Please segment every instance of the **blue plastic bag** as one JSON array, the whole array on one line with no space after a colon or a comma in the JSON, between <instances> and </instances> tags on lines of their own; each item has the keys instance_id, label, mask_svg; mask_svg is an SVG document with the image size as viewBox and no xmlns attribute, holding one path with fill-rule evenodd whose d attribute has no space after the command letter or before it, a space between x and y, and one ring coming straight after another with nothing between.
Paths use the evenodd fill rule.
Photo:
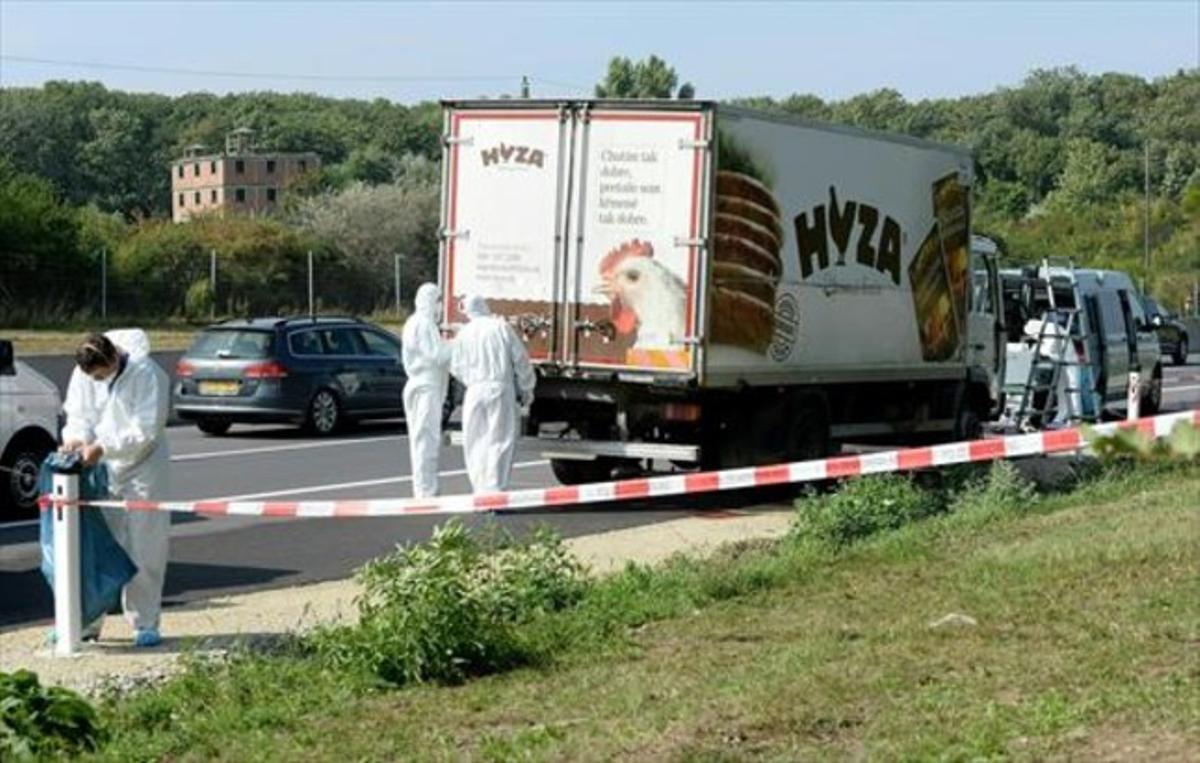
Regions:
<instances>
[{"instance_id":1,"label":"blue plastic bag","mask_svg":"<svg viewBox=\"0 0 1200 763\"><path fill-rule=\"evenodd\" d=\"M125 551L117 542L99 510L84 508L80 510L80 565L82 622L85 627L105 614L118 608L122 589L136 573L137 569ZM108 470L102 466L83 467L80 477L80 500L101 500L109 497ZM42 553L41 572L53 591L54 586L53 509L41 511L40 526L40 538ZM78 464L79 455L51 453L42 465L39 476L39 489L42 496L52 493L54 468L70 468Z\"/></svg>"}]
</instances>

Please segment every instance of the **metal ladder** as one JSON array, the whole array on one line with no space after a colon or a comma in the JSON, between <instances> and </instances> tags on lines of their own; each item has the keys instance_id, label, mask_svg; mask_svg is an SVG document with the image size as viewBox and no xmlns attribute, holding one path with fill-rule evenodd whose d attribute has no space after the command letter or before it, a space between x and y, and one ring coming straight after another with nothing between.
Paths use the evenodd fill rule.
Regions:
<instances>
[{"instance_id":1,"label":"metal ladder","mask_svg":"<svg viewBox=\"0 0 1200 763\"><path fill-rule=\"evenodd\" d=\"M1051 258L1044 258L1037 275L1046 285L1049 309L1044 312L1020 405L1015 416L1018 427L1032 430L1035 417L1043 426L1059 412L1056 390L1062 374L1067 366L1074 366L1080 369L1078 376L1082 383L1084 376L1083 369L1088 364L1078 359L1069 362L1066 357L1072 343L1078 341L1087 346L1088 335L1075 333L1081 308L1058 307L1055 299L1054 282L1050 272ZM1072 410L1068 421L1075 423L1082 422L1085 397L1090 391L1078 386L1065 388L1069 397L1078 396L1078 410ZM1047 339L1054 340L1057 350L1051 358L1043 356L1042 349ZM1068 271L1073 283L1075 266L1072 259L1056 258L1064 260L1060 266ZM1048 368L1049 380L1043 384L1038 380ZM1038 406L1038 392L1046 393Z\"/></svg>"}]
</instances>

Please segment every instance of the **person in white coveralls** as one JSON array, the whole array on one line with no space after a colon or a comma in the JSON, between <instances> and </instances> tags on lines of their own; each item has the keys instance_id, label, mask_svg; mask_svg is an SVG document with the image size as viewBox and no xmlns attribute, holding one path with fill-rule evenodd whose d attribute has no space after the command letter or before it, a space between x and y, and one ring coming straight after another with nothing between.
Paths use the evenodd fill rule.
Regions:
<instances>
[{"instance_id":1,"label":"person in white coveralls","mask_svg":"<svg viewBox=\"0 0 1200 763\"><path fill-rule=\"evenodd\" d=\"M107 467L111 492L117 499L166 499L170 485L170 458L165 430L170 404L169 377L150 356L147 334L136 328L89 335L78 348L64 406L63 452L77 451L86 465L101 463ZM135 630L135 645L142 647L154 647L162 641L159 632L162 595L168 555L169 513L160 511L133 511L101 509L114 536L138 569L122 592L122 606L127 619ZM97 637L100 623L89 624L90 636Z\"/></svg>"},{"instance_id":2,"label":"person in white coveralls","mask_svg":"<svg viewBox=\"0 0 1200 763\"><path fill-rule=\"evenodd\" d=\"M507 490L518 437L518 408L525 409L532 403L536 378L524 344L504 319L492 315L483 296L471 295L463 300L463 309L469 321L460 331L452 344L450 371L466 388L462 414L465 459L471 486L476 493Z\"/></svg>"},{"instance_id":3,"label":"person in white coveralls","mask_svg":"<svg viewBox=\"0 0 1200 763\"><path fill-rule=\"evenodd\" d=\"M403 363L407 378L403 398L409 441L413 496L419 498L436 496L438 492L439 456L441 445L441 425L444 401L447 393L450 348L439 333L438 322L441 302L439 289L435 284L425 283L417 291L413 314L405 323L403 331Z\"/></svg>"}]
</instances>

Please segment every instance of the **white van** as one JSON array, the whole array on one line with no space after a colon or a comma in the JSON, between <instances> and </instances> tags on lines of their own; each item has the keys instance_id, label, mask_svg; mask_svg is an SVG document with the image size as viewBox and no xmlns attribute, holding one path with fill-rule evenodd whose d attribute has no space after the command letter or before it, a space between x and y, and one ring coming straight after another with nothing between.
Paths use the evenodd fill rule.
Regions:
<instances>
[{"instance_id":1,"label":"white van","mask_svg":"<svg viewBox=\"0 0 1200 763\"><path fill-rule=\"evenodd\" d=\"M37 478L42 461L56 446L61 407L61 398L54 384L25 364L15 360L12 342L0 339L0 522L33 516L37 509Z\"/></svg>"},{"instance_id":2,"label":"white van","mask_svg":"<svg viewBox=\"0 0 1200 763\"><path fill-rule=\"evenodd\" d=\"M1053 266L1001 271L1010 348L1010 372L1021 365L1012 357L1012 343L1021 342L1020 334L1027 319L1040 317L1051 305L1048 284L1053 290L1053 305L1059 308L1080 311L1072 327L1075 349L1080 359L1090 370L1092 405L1085 401L1084 410L1098 410L1102 415L1121 415L1127 406L1130 373L1137 371L1141 377L1141 415L1152 415L1160 410L1162 399L1162 371L1158 339L1146 313L1138 290L1129 276L1119 271ZM1011 372L1006 382L1014 380Z\"/></svg>"}]
</instances>

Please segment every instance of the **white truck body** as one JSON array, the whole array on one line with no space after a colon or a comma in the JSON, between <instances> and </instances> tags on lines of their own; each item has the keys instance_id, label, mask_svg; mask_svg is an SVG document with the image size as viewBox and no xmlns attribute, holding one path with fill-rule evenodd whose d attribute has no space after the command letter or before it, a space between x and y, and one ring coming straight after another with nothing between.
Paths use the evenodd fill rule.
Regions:
<instances>
[{"instance_id":1,"label":"white truck body","mask_svg":"<svg viewBox=\"0 0 1200 763\"><path fill-rule=\"evenodd\" d=\"M445 104L445 145L441 273L448 329L460 324L459 300L478 292L519 330L550 389L587 381L705 392L751 387L964 381L973 373L991 398L982 414L996 408L1002 350L996 316L971 297L974 271L982 273L988 309L997 302L994 272L973 261L970 243L971 157L960 148L765 115L707 102L575 102L501 101ZM594 397L618 399L629 395L592 387ZM618 421L615 440L635 441Z\"/></svg>"}]
</instances>

